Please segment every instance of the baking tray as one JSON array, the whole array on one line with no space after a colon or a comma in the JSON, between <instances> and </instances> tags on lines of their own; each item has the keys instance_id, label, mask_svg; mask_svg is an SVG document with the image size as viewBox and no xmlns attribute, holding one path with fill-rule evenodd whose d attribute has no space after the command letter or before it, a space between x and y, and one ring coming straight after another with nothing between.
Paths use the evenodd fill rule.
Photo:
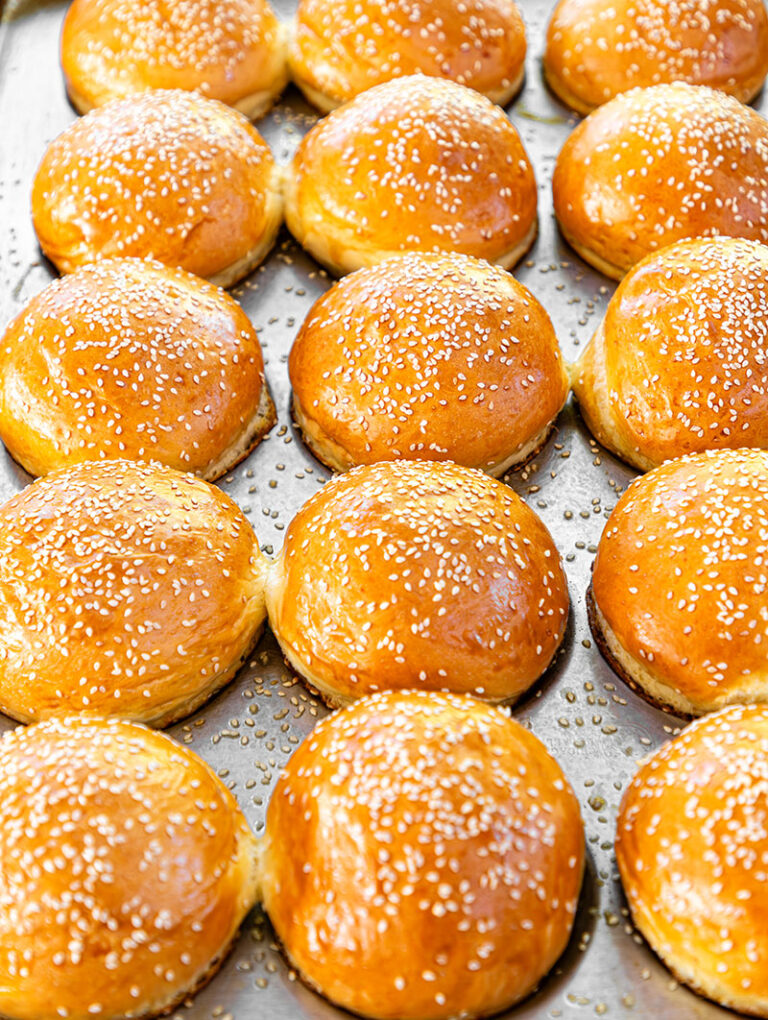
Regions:
<instances>
[{"instance_id":1,"label":"baking tray","mask_svg":"<svg viewBox=\"0 0 768 1020\"><path fill-rule=\"evenodd\" d=\"M573 609L563 651L553 668L514 711L514 716L542 739L562 765L581 802L588 847L586 879L573 937L562 959L534 996L503 1016L517 1020L598 1016L689 1020L733 1016L680 987L632 929L617 875L613 849L615 820L622 792L641 759L676 731L681 721L650 707L620 682L601 658L588 629L585 595L596 545L611 509L634 474L594 443L570 402L559 417L556 431L534 462L505 479L547 523L565 560ZM0 328L56 274L40 254L30 222L29 197L34 172L45 147L76 116L66 100L58 63L58 39L65 3L31 0L0 0ZM266 440L220 484L237 501L253 525L266 554L277 553L292 515L330 475L305 449L290 419L287 359L291 342L313 301L331 285L327 275L283 232L269 260L233 292L258 329L279 421ZM286 669L272 635L267 632L249 662L226 690L199 712L169 731L208 761L238 798L255 832L262 832L267 802L283 764L327 709ZM548 93L542 82L540 61L550 4L541 0L518 0L526 19L529 47L526 86L509 111L536 169L540 202L540 235L533 250L514 273L543 303L553 320L566 358L575 360L600 320L615 285L586 267L559 237L552 213L551 175L556 155L577 120ZM174 1013L175 1020L332 1020L347 1016L304 987L279 954L268 921L258 909L248 917L234 950L210 986ZM257 124L280 162L285 163L317 116L292 88L269 116ZM32 480L4 451L0 453L0 499L8 498ZM294 3L277 0L278 13L289 18ZM0 732L13 724L0 715Z\"/></svg>"}]
</instances>

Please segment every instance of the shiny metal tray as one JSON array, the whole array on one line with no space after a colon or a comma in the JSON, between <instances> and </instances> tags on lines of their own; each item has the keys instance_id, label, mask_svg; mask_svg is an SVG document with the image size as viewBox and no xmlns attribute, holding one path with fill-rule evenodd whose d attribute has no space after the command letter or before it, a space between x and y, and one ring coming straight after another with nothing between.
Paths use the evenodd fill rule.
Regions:
<instances>
[{"instance_id":1,"label":"shiny metal tray","mask_svg":"<svg viewBox=\"0 0 768 1020\"><path fill-rule=\"evenodd\" d=\"M584 600L593 557L605 519L634 473L596 446L570 404L561 414L556 432L536 460L506 480L545 519L565 559L573 608L564 655L513 714L542 738L561 763L580 799L587 833L588 870L574 934L565 955L537 993L505 1016L518 1019L571 1017L700 1018L730 1015L679 986L629 925L612 849L615 819L622 791L640 759L674 732L680 721L648 706L620 682L604 662L590 637ZM58 36L65 5L57 0L9 0L0 23L0 329L54 274L38 250L28 210L32 177L46 144L76 117L66 100L58 60ZM279 421L266 441L221 484L248 515L268 555L279 550L286 526L297 509L329 476L303 446L290 418L286 361L292 339L311 304L329 285L329 279L283 232L270 259L234 292L259 331ZM221 695L190 719L172 728L173 735L208 760L238 798L256 832L262 830L266 805L282 765L326 710L285 667L272 635L266 634L249 663ZM559 237L553 218L550 184L555 155L576 122L548 93L542 83L540 61L550 1L519 0L528 24L529 52L526 86L510 111L535 166L540 190L540 236L532 253L514 273L546 305L567 358L574 359L599 322L614 285L582 264ZM250 915L234 950L213 982L174 1016L199 1020L329 1020L343 1015L303 986L282 959L262 912ZM317 117L292 88L272 114L258 125L282 163ZM0 455L0 499L29 484L30 478L3 451ZM280 14L289 15L293 0L277 1ZM12 726L0 716L0 730Z\"/></svg>"}]
</instances>

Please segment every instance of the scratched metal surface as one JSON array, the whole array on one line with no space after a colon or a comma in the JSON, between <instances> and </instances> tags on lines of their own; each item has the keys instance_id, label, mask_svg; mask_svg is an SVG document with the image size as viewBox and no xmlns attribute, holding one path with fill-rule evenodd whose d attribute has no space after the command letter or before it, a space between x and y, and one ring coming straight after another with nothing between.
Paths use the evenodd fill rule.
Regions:
<instances>
[{"instance_id":1,"label":"scratched metal surface","mask_svg":"<svg viewBox=\"0 0 768 1020\"><path fill-rule=\"evenodd\" d=\"M535 995L505 1016L516 1019L600 1016L638 1018L711 1018L730 1015L678 986L629 925L611 848L615 818L622 791L641 757L672 733L679 721L647 706L612 674L590 639L584 597L595 548L607 516L633 473L595 445L570 404L559 418L557 431L534 463L506 480L545 519L566 561L573 611L564 652L551 672L513 714L541 737L559 760L581 800L589 850L586 884L572 942L559 964ZM58 34L65 5L58 0L9 0L0 25L0 328L54 276L37 247L29 216L29 195L34 171L47 143L76 117L66 100L58 64ZM268 262L234 292L261 333L268 379L279 413L279 423L266 441L222 483L249 517L267 554L278 551L287 525L298 508L329 476L304 448L291 423L286 359L293 338L312 301L330 285L327 277L284 233ZM267 801L283 764L325 710L284 666L273 638L267 633L249 663L221 696L170 732L209 761L238 798L256 832L262 829ZM548 308L567 358L574 359L599 322L614 286L580 262L558 236L552 213L550 182L555 157L576 120L548 94L541 80L540 60L549 5L541 0L519 0L528 24L529 56L525 88L509 110L536 167L540 193L540 236L533 251L515 273ZM302 986L282 960L262 912L252 913L233 952L212 984L175 1014L189 1020L331 1020L345 1015ZM260 127L280 162L287 162L299 139L317 117L292 89ZM0 455L0 500L8 497L31 480L3 451ZM290 14L292 0L276 4L282 15ZM0 716L0 731L12 724Z\"/></svg>"}]
</instances>

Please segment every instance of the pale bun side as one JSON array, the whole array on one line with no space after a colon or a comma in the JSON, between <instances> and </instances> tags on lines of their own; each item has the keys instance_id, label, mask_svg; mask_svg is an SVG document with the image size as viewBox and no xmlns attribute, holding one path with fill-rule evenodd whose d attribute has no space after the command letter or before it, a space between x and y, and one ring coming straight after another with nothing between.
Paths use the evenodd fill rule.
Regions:
<instances>
[{"instance_id":1,"label":"pale bun side","mask_svg":"<svg viewBox=\"0 0 768 1020\"><path fill-rule=\"evenodd\" d=\"M319 122L303 139L285 176L285 215L287 225L300 244L332 272L340 275L408 251L455 251L485 259L508 268L533 244L537 231L537 192L533 170L517 133L502 110L481 95L451 81L414 75L387 82L363 93Z\"/></svg>"},{"instance_id":2,"label":"pale bun side","mask_svg":"<svg viewBox=\"0 0 768 1020\"><path fill-rule=\"evenodd\" d=\"M496 265L455 253L408 253L345 277L313 304L292 346L289 361L294 416L309 446L320 460L339 471L360 464L401 459L451 461L498 476L536 452L544 442L567 398L569 383L552 323L543 307L529 291Z\"/></svg>"},{"instance_id":3,"label":"pale bun side","mask_svg":"<svg viewBox=\"0 0 768 1020\"><path fill-rule=\"evenodd\" d=\"M478 471L442 462L392 461L356 468L331 480L304 505L287 530L282 553L271 566L265 592L271 627L291 664L334 705L380 690L412 688L466 692L493 703L515 701L546 671L563 640L569 609L567 586L559 554L544 524L510 489Z\"/></svg>"},{"instance_id":4,"label":"pale bun side","mask_svg":"<svg viewBox=\"0 0 768 1020\"><path fill-rule=\"evenodd\" d=\"M75 122L50 144L35 175L32 193L32 219L43 253L65 274L101 258L131 256L156 259L166 265L182 268L222 286L230 286L249 273L267 254L275 240L282 218L282 174L265 142L244 116L223 104L189 92L155 90L107 104Z\"/></svg>"},{"instance_id":5,"label":"pale bun side","mask_svg":"<svg viewBox=\"0 0 768 1020\"><path fill-rule=\"evenodd\" d=\"M572 370L572 385L585 420L596 438L615 454L644 472L674 457L709 449L768 447L768 374L764 357L768 338L768 247L758 242L735 238L685 240L647 257L629 272L610 301L604 320Z\"/></svg>"},{"instance_id":6,"label":"pale bun side","mask_svg":"<svg viewBox=\"0 0 768 1020\"><path fill-rule=\"evenodd\" d=\"M727 94L705 87L676 83L625 92L596 110L571 133L557 159L553 179L555 214L564 237L583 259L611 277L619 278L646 256L682 239L722 235L768 241L768 121Z\"/></svg>"},{"instance_id":7,"label":"pale bun side","mask_svg":"<svg viewBox=\"0 0 768 1020\"><path fill-rule=\"evenodd\" d=\"M264 376L263 357L256 332L239 305L223 291L193 275L149 260L117 259L97 262L53 282L29 302L0 338L0 436L11 454L32 474L41 475L88 460L119 459L160 462L214 481L244 457L276 422L275 410Z\"/></svg>"},{"instance_id":8,"label":"pale bun side","mask_svg":"<svg viewBox=\"0 0 768 1020\"><path fill-rule=\"evenodd\" d=\"M175 0L170 6L159 0L73 0L64 19L60 49L61 61L70 100L81 115L114 100L152 89L180 89L197 92L231 106L252 119L265 114L287 83L287 34L266 0Z\"/></svg>"},{"instance_id":9,"label":"pale bun side","mask_svg":"<svg viewBox=\"0 0 768 1020\"><path fill-rule=\"evenodd\" d=\"M304 980L338 1006L376 1020L440 1020L491 1016L527 996L553 966L567 944L576 914L584 863L584 833L578 803L559 766L536 737L499 710L468 697L406 691L367 697L321 721L292 756L271 798L257 864L264 905L287 956Z\"/></svg>"},{"instance_id":10,"label":"pale bun side","mask_svg":"<svg viewBox=\"0 0 768 1020\"><path fill-rule=\"evenodd\" d=\"M550 19L543 65L546 81L557 96L570 107L585 115L618 95L633 88L676 82L708 86L726 92L747 103L758 94L768 71L768 17L763 0L699 0L672 4L667 0L560 0Z\"/></svg>"},{"instance_id":11,"label":"pale bun side","mask_svg":"<svg viewBox=\"0 0 768 1020\"><path fill-rule=\"evenodd\" d=\"M765 924L768 896L762 847L768 820L766 793L766 762L768 758L768 706L749 705L725 709L692 724L643 763L624 795L617 824L616 858L634 924L679 981L727 1008L758 1017L768 1017L768 941Z\"/></svg>"},{"instance_id":12,"label":"pale bun side","mask_svg":"<svg viewBox=\"0 0 768 1020\"><path fill-rule=\"evenodd\" d=\"M265 620L264 587L267 565L249 523L234 502L211 484L165 467L117 460L85 463L41 478L0 507L0 632L4 637L0 662L0 710L23 722L76 711L98 715L115 715L162 727L193 711L231 679L259 637Z\"/></svg>"},{"instance_id":13,"label":"pale bun side","mask_svg":"<svg viewBox=\"0 0 768 1020\"><path fill-rule=\"evenodd\" d=\"M157 1016L185 1000L216 972L256 897L255 840L234 798L204 761L163 735L123 721L75 716L46 722L4 734L0 742L0 902L0 1013L11 1020L119 1020Z\"/></svg>"},{"instance_id":14,"label":"pale bun side","mask_svg":"<svg viewBox=\"0 0 768 1020\"><path fill-rule=\"evenodd\" d=\"M311 103L326 113L371 87L402 76L418 73L449 79L477 90L499 105L506 105L521 87L525 72L526 39L524 22L514 0L362 0L301 0L290 30L289 59L293 79Z\"/></svg>"}]
</instances>

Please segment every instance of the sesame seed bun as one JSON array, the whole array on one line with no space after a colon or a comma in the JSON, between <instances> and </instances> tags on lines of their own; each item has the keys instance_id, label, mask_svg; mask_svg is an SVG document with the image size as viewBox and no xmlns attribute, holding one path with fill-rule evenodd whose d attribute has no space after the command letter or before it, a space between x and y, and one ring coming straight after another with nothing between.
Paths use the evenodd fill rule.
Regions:
<instances>
[{"instance_id":1,"label":"sesame seed bun","mask_svg":"<svg viewBox=\"0 0 768 1020\"><path fill-rule=\"evenodd\" d=\"M183 91L155 91L110 103L75 122L49 145L33 181L32 218L43 253L64 273L99 259L120 256L152 257L227 287L249 273L269 252L280 225L282 212L280 173L264 140L242 115L220 103Z\"/></svg>"},{"instance_id":2,"label":"sesame seed bun","mask_svg":"<svg viewBox=\"0 0 768 1020\"><path fill-rule=\"evenodd\" d=\"M604 446L640 470L648 470L674 457L713 448L768 447L768 248L758 242L740 239L718 238L683 241L648 257L627 274L608 306L606 318L572 370L573 386L583 415L594 435Z\"/></svg>"},{"instance_id":3,"label":"sesame seed bun","mask_svg":"<svg viewBox=\"0 0 768 1020\"><path fill-rule=\"evenodd\" d=\"M504 270L466 255L409 253L359 271L338 282L314 304L293 345L289 361L295 416L312 451L338 471L359 464L397 459L450 460L498 475L524 460L542 444L567 397L569 384L551 321L535 297Z\"/></svg>"},{"instance_id":4,"label":"sesame seed bun","mask_svg":"<svg viewBox=\"0 0 768 1020\"><path fill-rule=\"evenodd\" d=\"M286 222L293 235L314 257L338 276L405 251L457 251L510 267L530 248L537 231L537 193L533 170L518 135L503 111L478 93L450 81L415 74L374 87L324 118L304 137L285 176Z\"/></svg>"},{"instance_id":5,"label":"sesame seed bun","mask_svg":"<svg viewBox=\"0 0 768 1020\"><path fill-rule=\"evenodd\" d=\"M194 91L230 105L252 119L265 113L287 83L286 34L266 0L175 0L170 5L162 0L73 0L64 20L61 39L61 61L69 96L79 113L148 89L180 89Z\"/></svg>"},{"instance_id":6,"label":"sesame seed bun","mask_svg":"<svg viewBox=\"0 0 768 1020\"><path fill-rule=\"evenodd\" d=\"M276 421L275 410L264 379L263 360L257 334L237 303L220 289L188 273L139 259L115 259L93 264L55 281L32 300L6 330L0 345L0 436L13 456L32 474L40 475L84 461L119 458L157 462L213 480L226 472L252 449Z\"/></svg>"},{"instance_id":7,"label":"sesame seed bun","mask_svg":"<svg viewBox=\"0 0 768 1020\"><path fill-rule=\"evenodd\" d=\"M419 72L456 81L486 95L492 101L505 105L523 84L526 42L524 22L514 0L358 0L300 0L289 45L289 59L293 79L310 101L326 113L369 88L392 79Z\"/></svg>"},{"instance_id":8,"label":"sesame seed bun","mask_svg":"<svg viewBox=\"0 0 768 1020\"><path fill-rule=\"evenodd\" d=\"M231 679L261 632L265 616L263 588L266 564L248 521L230 499L209 483L162 466L141 466L125 461L88 462L40 479L0 507L0 710L23 723L70 712L116 715L161 726L192 712Z\"/></svg>"},{"instance_id":9,"label":"sesame seed bun","mask_svg":"<svg viewBox=\"0 0 768 1020\"><path fill-rule=\"evenodd\" d=\"M155 1016L183 1000L213 975L255 898L254 839L234 798L202 760L165 736L124 721L71 717L5 733L0 742L0 1010L9 1020L110 1020Z\"/></svg>"},{"instance_id":10,"label":"sesame seed bun","mask_svg":"<svg viewBox=\"0 0 768 1020\"><path fill-rule=\"evenodd\" d=\"M614 509L600 542L593 572L594 624L610 657L650 700L684 715L700 715L734 703L768 701L768 678L765 655L768 627L765 611L765 579L761 564L768 547L768 453L758 450L727 450L694 455L666 463L633 483Z\"/></svg>"},{"instance_id":11,"label":"sesame seed bun","mask_svg":"<svg viewBox=\"0 0 768 1020\"><path fill-rule=\"evenodd\" d=\"M553 180L555 211L563 235L582 258L607 275L619 279L644 256L685 238L723 235L768 241L768 122L756 112L723 93L708 88L677 83L627 91L595 111L570 135L557 160Z\"/></svg>"},{"instance_id":12,"label":"sesame seed bun","mask_svg":"<svg viewBox=\"0 0 768 1020\"><path fill-rule=\"evenodd\" d=\"M357 468L330 481L306 503L288 527L281 555L271 566L266 593L270 624L291 666L334 707L376 690L411 688L472 693L489 702L515 701L546 671L563 639L569 608L567 586L559 554L546 527L512 490L478 471L446 463L395 461Z\"/></svg>"},{"instance_id":13,"label":"sesame seed bun","mask_svg":"<svg viewBox=\"0 0 768 1020\"><path fill-rule=\"evenodd\" d=\"M307 982L336 1004L359 1015L387 1020L431 1020L492 1015L525 997L556 962L567 943L575 917L584 864L584 833L577 800L560 768L538 739L498 709L470 698L409 691L371 696L321 722L292 756L270 800L258 867L265 907L290 960Z\"/></svg>"},{"instance_id":14,"label":"sesame seed bun","mask_svg":"<svg viewBox=\"0 0 768 1020\"><path fill-rule=\"evenodd\" d=\"M616 843L617 862L635 924L681 983L739 1013L768 1017L768 933L764 922L768 908L768 885L765 872L765 835L768 824L768 708L762 706L731 707L694 723L644 763L625 793L618 820Z\"/></svg>"},{"instance_id":15,"label":"sesame seed bun","mask_svg":"<svg viewBox=\"0 0 768 1020\"><path fill-rule=\"evenodd\" d=\"M752 100L759 91L768 71L768 15L762 0L623 0L560 0L552 15L547 34L544 70L547 82L562 102L581 113L587 113L628 89L675 82L709 86L731 94L744 103Z\"/></svg>"}]
</instances>

